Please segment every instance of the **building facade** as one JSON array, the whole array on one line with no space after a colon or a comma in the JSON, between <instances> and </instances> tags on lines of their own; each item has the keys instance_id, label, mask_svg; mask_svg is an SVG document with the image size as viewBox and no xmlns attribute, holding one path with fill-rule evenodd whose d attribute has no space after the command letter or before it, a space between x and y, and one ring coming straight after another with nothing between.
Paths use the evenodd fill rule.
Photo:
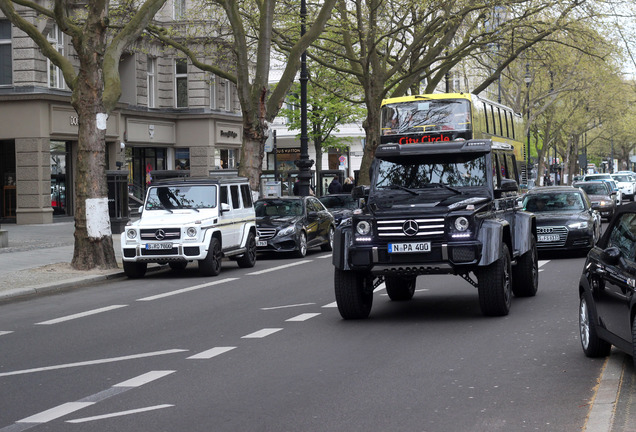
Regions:
<instances>
[{"instance_id":1,"label":"building facade","mask_svg":"<svg viewBox=\"0 0 636 432\"><path fill-rule=\"evenodd\" d=\"M242 118L235 85L229 81L199 70L173 52L146 47L125 53L120 63L122 94L118 108L108 117L106 135L107 170L128 170L129 193L141 199L147 184L151 181L152 171L179 169L189 170L191 176L207 176L211 169L237 168L242 138ZM0 180L2 184L2 198L0 202L0 221L7 223L29 224L50 223L55 215L74 215L73 199L76 174L74 161L77 153L78 117L70 102L71 93L57 68L44 56L32 40L0 15ZM35 22L56 49L72 60L76 60L67 36L58 30L55 24L26 15L31 22ZM166 4L163 16L171 17L172 8L184 6L181 2Z\"/></svg>"}]
</instances>

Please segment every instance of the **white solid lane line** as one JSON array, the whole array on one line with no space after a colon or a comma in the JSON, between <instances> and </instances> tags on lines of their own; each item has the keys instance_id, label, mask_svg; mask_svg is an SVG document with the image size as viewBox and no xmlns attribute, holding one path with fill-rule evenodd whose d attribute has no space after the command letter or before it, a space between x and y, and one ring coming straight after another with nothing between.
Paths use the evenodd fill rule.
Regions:
<instances>
[{"instance_id":1,"label":"white solid lane line","mask_svg":"<svg viewBox=\"0 0 636 432\"><path fill-rule=\"evenodd\" d=\"M139 301L150 301L165 298L171 296L180 294L216 285L233 281L238 280L238 278L227 278L220 280L216 281L198 285L165 293L147 297L136 300Z\"/></svg>"},{"instance_id":2,"label":"white solid lane line","mask_svg":"<svg viewBox=\"0 0 636 432\"><path fill-rule=\"evenodd\" d=\"M72 402L70 403L66 403L42 412L18 421L15 423L45 423L66 415L94 404L91 402Z\"/></svg>"},{"instance_id":3,"label":"white solid lane line","mask_svg":"<svg viewBox=\"0 0 636 432\"><path fill-rule=\"evenodd\" d=\"M102 359L73 363L37 368L0 373L0 377L18 375L38 372L56 370L84 366L102 364L121 361L131 360L150 357L171 354L188 351L184 349L172 349L170 350L159 351L126 356Z\"/></svg>"},{"instance_id":4,"label":"white solid lane line","mask_svg":"<svg viewBox=\"0 0 636 432\"><path fill-rule=\"evenodd\" d=\"M207 350L189 357L186 359L209 359L237 348L238 347L216 347L209 350Z\"/></svg>"},{"instance_id":5,"label":"white solid lane line","mask_svg":"<svg viewBox=\"0 0 636 432\"><path fill-rule=\"evenodd\" d=\"M281 328L266 328L244 336L240 337L243 338L263 338L270 335L282 330L284 330Z\"/></svg>"},{"instance_id":6,"label":"white solid lane line","mask_svg":"<svg viewBox=\"0 0 636 432\"><path fill-rule=\"evenodd\" d=\"M268 310L272 310L288 308L313 305L316 303L300 303L302 304L282 305L284 306L266 307L260 309L265 311Z\"/></svg>"},{"instance_id":7,"label":"white solid lane line","mask_svg":"<svg viewBox=\"0 0 636 432\"><path fill-rule=\"evenodd\" d=\"M247 275L258 275L266 273L280 270L284 269L298 265L312 262L312 260L301 260L303 261L299 261L292 263L288 264L270 268L259 271L248 273L245 274Z\"/></svg>"},{"instance_id":8,"label":"white solid lane line","mask_svg":"<svg viewBox=\"0 0 636 432\"><path fill-rule=\"evenodd\" d=\"M113 385L113 387L138 387L173 373L176 372L173 370L166 370L162 371L153 371L143 374L139 376L125 381L118 384Z\"/></svg>"},{"instance_id":9,"label":"white solid lane line","mask_svg":"<svg viewBox=\"0 0 636 432\"><path fill-rule=\"evenodd\" d=\"M0 336L9 334L13 333L13 331L0 331Z\"/></svg>"},{"instance_id":10,"label":"white solid lane line","mask_svg":"<svg viewBox=\"0 0 636 432\"><path fill-rule=\"evenodd\" d=\"M111 418L140 413L161 409L166 408L172 407L175 405L167 404L158 405L149 407L130 410L114 413L96 416L83 418L79 419L66 421L68 423L81 423Z\"/></svg>"},{"instance_id":11,"label":"white solid lane line","mask_svg":"<svg viewBox=\"0 0 636 432\"><path fill-rule=\"evenodd\" d=\"M298 322L305 321L314 317L320 315L320 313L304 313L286 320L286 321L291 322Z\"/></svg>"},{"instance_id":12,"label":"white solid lane line","mask_svg":"<svg viewBox=\"0 0 636 432\"><path fill-rule=\"evenodd\" d=\"M325 255L316 257L318 259L322 259L331 258L332 256L332 254L327 254L329 255Z\"/></svg>"},{"instance_id":13,"label":"white solid lane line","mask_svg":"<svg viewBox=\"0 0 636 432\"><path fill-rule=\"evenodd\" d=\"M337 302L334 302L327 304L321 307L324 308L336 308L337 306Z\"/></svg>"},{"instance_id":14,"label":"white solid lane line","mask_svg":"<svg viewBox=\"0 0 636 432\"><path fill-rule=\"evenodd\" d=\"M38 323L35 325L50 325L72 320L105 312L126 307L128 305L114 305L106 307L92 310L72 315Z\"/></svg>"}]
</instances>

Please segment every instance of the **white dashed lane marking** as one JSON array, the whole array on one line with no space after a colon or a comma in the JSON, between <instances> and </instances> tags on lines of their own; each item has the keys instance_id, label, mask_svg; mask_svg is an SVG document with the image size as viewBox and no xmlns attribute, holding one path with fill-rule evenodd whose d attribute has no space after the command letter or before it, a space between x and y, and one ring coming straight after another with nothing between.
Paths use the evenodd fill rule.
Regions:
<instances>
[{"instance_id":1,"label":"white dashed lane marking","mask_svg":"<svg viewBox=\"0 0 636 432\"><path fill-rule=\"evenodd\" d=\"M81 423L111 418L140 413L161 409L166 408L172 407L175 405L167 404L162 404L164 405L159 405L148 407L130 410L114 413L97 416L89 417L73 420L66 421L68 423Z\"/></svg>"},{"instance_id":2,"label":"white dashed lane marking","mask_svg":"<svg viewBox=\"0 0 636 432\"><path fill-rule=\"evenodd\" d=\"M189 357L186 359L209 359L237 348L238 347L216 347L209 350L207 350Z\"/></svg>"},{"instance_id":3,"label":"white dashed lane marking","mask_svg":"<svg viewBox=\"0 0 636 432\"><path fill-rule=\"evenodd\" d=\"M304 313L286 320L286 321L291 322L298 322L305 321L314 317L320 315L320 313Z\"/></svg>"},{"instance_id":4,"label":"white dashed lane marking","mask_svg":"<svg viewBox=\"0 0 636 432\"><path fill-rule=\"evenodd\" d=\"M126 305L114 305L106 307L92 310L59 318L47 321L36 323L36 325L50 325L81 318L113 310L123 308L128 306Z\"/></svg>"},{"instance_id":5,"label":"white dashed lane marking","mask_svg":"<svg viewBox=\"0 0 636 432\"><path fill-rule=\"evenodd\" d=\"M168 297L189 292L220 284L238 280L238 278L228 278L216 281L198 285L173 291L165 293L147 297L136 300L138 301L151 301Z\"/></svg>"},{"instance_id":6,"label":"white dashed lane marking","mask_svg":"<svg viewBox=\"0 0 636 432\"><path fill-rule=\"evenodd\" d=\"M282 330L284 330L281 328L266 328L244 336L240 337L244 339L253 338L263 338L270 335Z\"/></svg>"},{"instance_id":7,"label":"white dashed lane marking","mask_svg":"<svg viewBox=\"0 0 636 432\"><path fill-rule=\"evenodd\" d=\"M247 273L246 275L258 275L270 272L281 270L298 265L299 265L312 262L312 260L304 260L300 261L297 261L293 263L288 264L275 267L266 269L259 271Z\"/></svg>"}]
</instances>

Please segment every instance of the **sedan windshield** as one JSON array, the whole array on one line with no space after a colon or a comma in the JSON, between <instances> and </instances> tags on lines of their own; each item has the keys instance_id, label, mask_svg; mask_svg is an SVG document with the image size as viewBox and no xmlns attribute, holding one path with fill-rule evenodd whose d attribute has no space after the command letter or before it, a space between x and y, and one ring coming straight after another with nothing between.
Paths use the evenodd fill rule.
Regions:
<instances>
[{"instance_id":1,"label":"sedan windshield","mask_svg":"<svg viewBox=\"0 0 636 432\"><path fill-rule=\"evenodd\" d=\"M533 194L525 197L523 205L524 210L537 213L544 212L574 212L584 210L584 203L583 198L579 192L565 192L563 193L555 193Z\"/></svg>"},{"instance_id":2,"label":"sedan windshield","mask_svg":"<svg viewBox=\"0 0 636 432\"><path fill-rule=\"evenodd\" d=\"M606 187L604 185L597 183L590 183L588 184L577 184L577 187L581 188L583 190L589 195L608 195L608 191Z\"/></svg>"},{"instance_id":3,"label":"sedan windshield","mask_svg":"<svg viewBox=\"0 0 636 432\"><path fill-rule=\"evenodd\" d=\"M301 216L303 213L303 206L301 200L291 200L278 199L274 200L257 201L255 205L255 212L257 217L272 216Z\"/></svg>"}]
</instances>

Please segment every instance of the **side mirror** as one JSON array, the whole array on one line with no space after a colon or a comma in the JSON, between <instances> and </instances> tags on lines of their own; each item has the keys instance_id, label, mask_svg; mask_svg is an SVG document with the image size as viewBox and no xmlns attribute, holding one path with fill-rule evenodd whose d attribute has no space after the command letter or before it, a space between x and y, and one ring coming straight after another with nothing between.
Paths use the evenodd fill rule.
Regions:
<instances>
[{"instance_id":1,"label":"side mirror","mask_svg":"<svg viewBox=\"0 0 636 432\"><path fill-rule=\"evenodd\" d=\"M221 203L220 210L221 214L225 212L230 211L231 209L229 205L230 204L225 203Z\"/></svg>"},{"instance_id":2,"label":"side mirror","mask_svg":"<svg viewBox=\"0 0 636 432\"><path fill-rule=\"evenodd\" d=\"M365 188L364 186L357 186L353 188L351 193L353 198L356 199L360 199L365 198L366 193Z\"/></svg>"},{"instance_id":3,"label":"side mirror","mask_svg":"<svg viewBox=\"0 0 636 432\"><path fill-rule=\"evenodd\" d=\"M518 190L518 185L516 181L511 179L505 179L505 178L501 180L501 187L498 189L502 192L517 192Z\"/></svg>"},{"instance_id":4,"label":"side mirror","mask_svg":"<svg viewBox=\"0 0 636 432\"><path fill-rule=\"evenodd\" d=\"M604 250L603 249L602 256L603 260L607 262L609 264L614 265L618 263L621 256L621 251L616 247L610 247Z\"/></svg>"}]
</instances>

